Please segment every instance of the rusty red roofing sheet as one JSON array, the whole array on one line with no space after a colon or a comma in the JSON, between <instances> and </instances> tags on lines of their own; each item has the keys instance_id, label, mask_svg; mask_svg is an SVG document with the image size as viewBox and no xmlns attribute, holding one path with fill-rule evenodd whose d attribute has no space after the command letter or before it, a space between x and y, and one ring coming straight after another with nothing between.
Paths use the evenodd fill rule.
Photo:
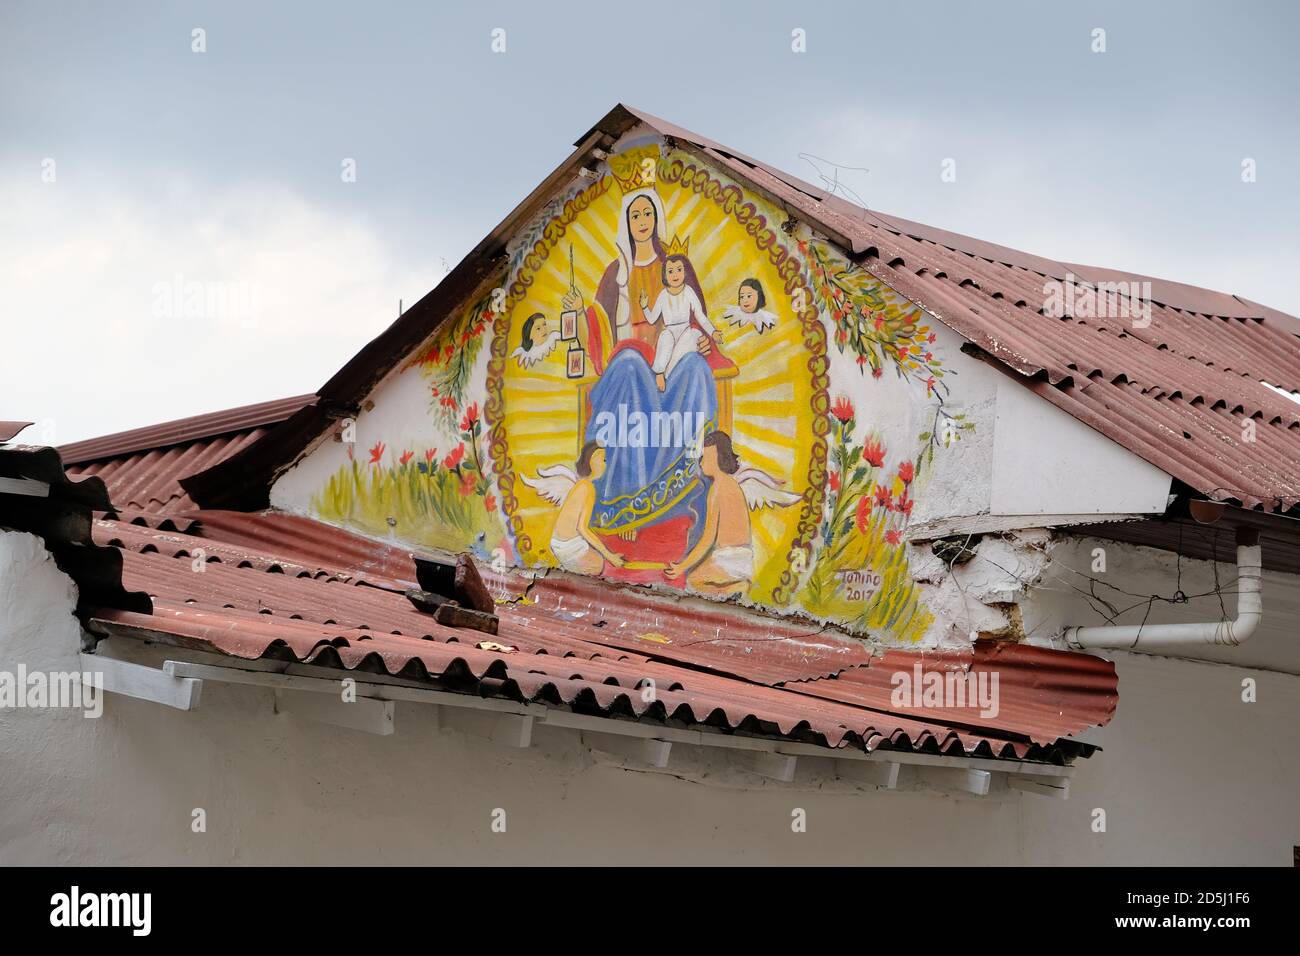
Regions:
<instances>
[{"instance_id":1,"label":"rusty red roofing sheet","mask_svg":"<svg viewBox=\"0 0 1300 956\"><path fill-rule=\"evenodd\" d=\"M32 424L31 422L9 421L0 421L0 442L7 442L14 438L19 433Z\"/></svg>"},{"instance_id":2,"label":"rusty red roofing sheet","mask_svg":"<svg viewBox=\"0 0 1300 956\"><path fill-rule=\"evenodd\" d=\"M232 409L63 446L60 451L71 475L99 476L107 484L114 507L125 512L179 513L197 507L178 480L209 468L257 442L274 426L313 400L315 396L297 396L291 398Z\"/></svg>"},{"instance_id":3,"label":"rusty red roofing sheet","mask_svg":"<svg viewBox=\"0 0 1300 956\"><path fill-rule=\"evenodd\" d=\"M504 652L477 647L486 634L444 626L412 606L402 592L415 577L411 556L342 530L293 516L198 513L189 533L106 517L94 522L94 542L123 553L122 584L153 598L152 614L104 607L91 613L92 630L164 640L242 658L281 657L346 668L380 669L462 691L498 692L522 699L651 719L706 723L728 730L777 734L837 747L921 749L935 752L1059 761L1091 750L1067 736L1110 719L1117 699L1114 665L1092 656L1016 646L983 647L964 653L875 652L869 646L799 619L775 620L737 607L692 600L552 572L535 579L484 572L498 603L500 626L493 642L516 650ZM1000 675L1000 714L893 707L886 690L891 673L918 665L929 671L996 669ZM647 704L638 689L649 679L656 684L655 702Z\"/></svg>"},{"instance_id":4,"label":"rusty red roofing sheet","mask_svg":"<svg viewBox=\"0 0 1300 956\"><path fill-rule=\"evenodd\" d=\"M196 509L195 504L179 483L179 479L215 464L255 442L266 433L266 428L254 428L206 439L198 439L160 449L153 449L69 465L68 474L75 476L98 476L108 486L110 497L116 508L134 512L178 513Z\"/></svg>"},{"instance_id":5,"label":"rusty red roofing sheet","mask_svg":"<svg viewBox=\"0 0 1300 956\"><path fill-rule=\"evenodd\" d=\"M0 529L31 533L40 537L59 569L76 580L77 610L104 605L146 613L151 609L146 595L126 592L122 585L123 553L117 548L99 545L93 540L91 512L106 508L109 502L104 483L95 478L71 481L55 448L0 443L0 478L37 481L48 485L44 495L12 493L0 488ZM17 595L20 602L26 595Z\"/></svg>"},{"instance_id":6,"label":"rusty red roofing sheet","mask_svg":"<svg viewBox=\"0 0 1300 956\"><path fill-rule=\"evenodd\" d=\"M576 151L432 291L362 350L321 388L318 401L303 408L275 434L185 481L200 504L254 510L268 506L267 493L275 474L319 438L336 415L355 411L375 384L483 282L514 227L549 198L547 187L566 181L592 159L592 146L607 147L641 122L745 180L855 253L862 265L977 346L1000 367L1072 415L1208 497L1283 511L1300 503L1300 431L1293 407L1259 382L1300 391L1300 319L1240 297L1165 280L1045 258L860 207L807 182L649 114L618 105L578 141ZM1060 320L1042 315L1044 279L1063 281L1071 274L1084 283L1131 280L1151 282L1152 324L1146 329L1079 318ZM1243 440L1243 423L1254 417L1260 440Z\"/></svg>"},{"instance_id":7,"label":"rusty red roofing sheet","mask_svg":"<svg viewBox=\"0 0 1300 956\"><path fill-rule=\"evenodd\" d=\"M1111 270L1058 263L854 207L839 197L815 198L816 189L762 165L755 165L680 129L639 113L641 118L762 189L848 243L865 268L964 337L1044 398L1208 497L1271 510L1288 510L1300 503L1300 406L1266 387L1263 382L1300 391L1300 320L1230 295ZM1128 319L1054 318L1044 313L1044 280L1062 281L1073 274L1080 289L1090 282L1151 281L1151 325L1138 329ZM1254 419L1253 436L1244 423Z\"/></svg>"},{"instance_id":8,"label":"rusty red roofing sheet","mask_svg":"<svg viewBox=\"0 0 1300 956\"><path fill-rule=\"evenodd\" d=\"M65 465L122 457L134 452L151 451L236 432L246 432L257 427L278 423L315 400L316 395L301 395L287 398L222 410L104 436L60 446L59 451Z\"/></svg>"}]
</instances>

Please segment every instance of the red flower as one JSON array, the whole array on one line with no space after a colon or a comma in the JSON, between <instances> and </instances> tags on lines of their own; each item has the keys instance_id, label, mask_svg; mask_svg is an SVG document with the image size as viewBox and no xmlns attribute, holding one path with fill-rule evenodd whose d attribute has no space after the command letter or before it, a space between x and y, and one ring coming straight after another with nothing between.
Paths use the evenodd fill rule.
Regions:
<instances>
[{"instance_id":1,"label":"red flower","mask_svg":"<svg viewBox=\"0 0 1300 956\"><path fill-rule=\"evenodd\" d=\"M855 418L855 410L851 401L845 396L839 396L832 406L832 414L839 420L841 424L846 424Z\"/></svg>"},{"instance_id":2,"label":"red flower","mask_svg":"<svg viewBox=\"0 0 1300 956\"><path fill-rule=\"evenodd\" d=\"M932 393L936 383L936 379L932 376L927 379L927 397L929 397Z\"/></svg>"},{"instance_id":3,"label":"red flower","mask_svg":"<svg viewBox=\"0 0 1300 956\"><path fill-rule=\"evenodd\" d=\"M448 469L454 469L458 467L464 458L465 452L465 444L462 442L451 452L443 458L443 465Z\"/></svg>"},{"instance_id":4,"label":"red flower","mask_svg":"<svg viewBox=\"0 0 1300 956\"><path fill-rule=\"evenodd\" d=\"M833 492L838 492L840 488L840 476L838 472L831 472L829 476L829 481L830 487Z\"/></svg>"},{"instance_id":5,"label":"red flower","mask_svg":"<svg viewBox=\"0 0 1300 956\"><path fill-rule=\"evenodd\" d=\"M875 368L872 372L872 376L877 379L881 378L883 373L883 368Z\"/></svg>"},{"instance_id":6,"label":"red flower","mask_svg":"<svg viewBox=\"0 0 1300 956\"><path fill-rule=\"evenodd\" d=\"M884 316L878 313L873 316L874 328L878 331L883 329L885 322Z\"/></svg>"},{"instance_id":7,"label":"red flower","mask_svg":"<svg viewBox=\"0 0 1300 956\"><path fill-rule=\"evenodd\" d=\"M454 396L448 395L440 398L440 405L444 407L452 409L454 412L458 407L458 403Z\"/></svg>"},{"instance_id":8,"label":"red flower","mask_svg":"<svg viewBox=\"0 0 1300 956\"><path fill-rule=\"evenodd\" d=\"M858 500L855 513L855 520L856 526L859 532L865 534L867 531L871 507L869 499L865 496L861 496Z\"/></svg>"},{"instance_id":9,"label":"red flower","mask_svg":"<svg viewBox=\"0 0 1300 956\"><path fill-rule=\"evenodd\" d=\"M399 458L399 464L406 465L412 458L414 453L410 450L406 450Z\"/></svg>"},{"instance_id":10,"label":"red flower","mask_svg":"<svg viewBox=\"0 0 1300 956\"><path fill-rule=\"evenodd\" d=\"M927 338L927 342L932 343L936 342L937 336L935 333L930 333Z\"/></svg>"},{"instance_id":11,"label":"red flower","mask_svg":"<svg viewBox=\"0 0 1300 956\"><path fill-rule=\"evenodd\" d=\"M431 468L438 452L436 448L429 448L425 450L424 456L427 465Z\"/></svg>"},{"instance_id":12,"label":"red flower","mask_svg":"<svg viewBox=\"0 0 1300 956\"><path fill-rule=\"evenodd\" d=\"M476 478L473 471L467 470L462 474L459 489L461 496L468 496L475 490Z\"/></svg>"},{"instance_id":13,"label":"red flower","mask_svg":"<svg viewBox=\"0 0 1300 956\"><path fill-rule=\"evenodd\" d=\"M488 494L483 501L488 512L496 511L496 500L494 495Z\"/></svg>"},{"instance_id":14,"label":"red flower","mask_svg":"<svg viewBox=\"0 0 1300 956\"><path fill-rule=\"evenodd\" d=\"M369 449L370 456L370 463L374 464L378 464L381 460L385 450L385 446L382 441L378 441L375 446Z\"/></svg>"},{"instance_id":15,"label":"red flower","mask_svg":"<svg viewBox=\"0 0 1300 956\"><path fill-rule=\"evenodd\" d=\"M913 509L914 501L907 496L905 491L899 498L895 507L896 511L910 517L910 515Z\"/></svg>"},{"instance_id":16,"label":"red flower","mask_svg":"<svg viewBox=\"0 0 1300 956\"><path fill-rule=\"evenodd\" d=\"M867 361L866 355L859 355L856 360L856 361L859 366L865 365Z\"/></svg>"},{"instance_id":17,"label":"red flower","mask_svg":"<svg viewBox=\"0 0 1300 956\"><path fill-rule=\"evenodd\" d=\"M461 431L470 431L473 427L478 422L479 414L477 403L472 403L466 409L460 425Z\"/></svg>"},{"instance_id":18,"label":"red flower","mask_svg":"<svg viewBox=\"0 0 1300 956\"><path fill-rule=\"evenodd\" d=\"M901 542L901 535L899 531L895 530L890 530L885 534L886 541L891 545L898 546Z\"/></svg>"},{"instance_id":19,"label":"red flower","mask_svg":"<svg viewBox=\"0 0 1300 956\"><path fill-rule=\"evenodd\" d=\"M884 508L888 510L893 508L893 501L891 492L888 486L876 485L874 492L876 505Z\"/></svg>"},{"instance_id":20,"label":"red flower","mask_svg":"<svg viewBox=\"0 0 1300 956\"><path fill-rule=\"evenodd\" d=\"M877 440L873 439L867 443L863 449L862 454L863 459L874 467L880 468L883 464L885 454L884 450Z\"/></svg>"},{"instance_id":21,"label":"red flower","mask_svg":"<svg viewBox=\"0 0 1300 956\"><path fill-rule=\"evenodd\" d=\"M906 484L910 484L913 480L915 475L914 463L909 460L900 464L898 471L899 478Z\"/></svg>"}]
</instances>

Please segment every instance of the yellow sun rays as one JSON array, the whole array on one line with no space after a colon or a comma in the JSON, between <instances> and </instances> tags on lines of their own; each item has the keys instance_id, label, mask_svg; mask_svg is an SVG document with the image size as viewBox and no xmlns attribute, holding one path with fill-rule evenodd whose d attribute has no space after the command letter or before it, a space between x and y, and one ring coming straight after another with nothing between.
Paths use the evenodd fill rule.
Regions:
<instances>
[{"instance_id":1,"label":"yellow sun rays","mask_svg":"<svg viewBox=\"0 0 1300 956\"><path fill-rule=\"evenodd\" d=\"M801 324L766 253L757 249L751 236L710 199L676 184L660 183L667 221L662 231L665 242L678 235L691 241L688 255L700 281L706 312L722 336L722 352L738 366L738 375L729 382L733 397L733 442L743 467L761 468L786 490L803 493L811 450L811 383ZM558 510L520 479L536 477L540 468L557 464L572 466L580 443L580 411L583 391L596 380L590 353L586 358L586 376L576 380L565 374L568 342L561 340L551 354L530 369L507 357L503 389L506 439L516 478L517 512L536 550L544 550ZM531 286L511 310L506 355L520 345L523 321L536 312L544 313L552 330L560 328L561 300L570 286L570 246L576 283L586 305L592 305L600 279L617 255L615 239L619 225L621 194L613 187L602 194L570 224L533 275ZM785 552L794 537L800 510L797 505L751 512L751 526L757 559L753 593L769 592L783 569ZM761 335L747 325L731 326L722 316L728 306L737 305L740 282L750 277L758 280L766 292L766 309L779 317L776 326ZM586 345L585 317L579 316L579 337ZM550 556L533 553L526 559L550 563Z\"/></svg>"}]
</instances>

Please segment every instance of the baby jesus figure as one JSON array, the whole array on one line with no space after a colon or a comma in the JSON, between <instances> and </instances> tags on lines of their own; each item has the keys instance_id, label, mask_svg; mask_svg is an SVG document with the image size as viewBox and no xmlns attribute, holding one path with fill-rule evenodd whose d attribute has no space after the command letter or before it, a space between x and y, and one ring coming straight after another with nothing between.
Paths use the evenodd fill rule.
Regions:
<instances>
[{"instance_id":1,"label":"baby jesus figure","mask_svg":"<svg viewBox=\"0 0 1300 956\"><path fill-rule=\"evenodd\" d=\"M655 374L657 386L661 392L665 390L667 377L681 360L692 352L701 351L701 344L705 333L716 342L720 335L708 318L704 307L694 289L686 282L690 262L683 254L671 254L664 259L662 278L665 286L652 307L646 312L649 301L643 292L640 303L649 323L662 321L663 329L658 336L652 370ZM692 327L692 318L699 327Z\"/></svg>"}]
</instances>

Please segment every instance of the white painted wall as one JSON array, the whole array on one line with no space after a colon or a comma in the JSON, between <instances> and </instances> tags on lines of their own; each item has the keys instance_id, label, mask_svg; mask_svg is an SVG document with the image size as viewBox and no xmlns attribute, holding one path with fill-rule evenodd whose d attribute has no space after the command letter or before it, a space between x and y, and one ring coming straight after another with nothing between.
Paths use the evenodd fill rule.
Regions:
<instances>
[{"instance_id":1,"label":"white painted wall","mask_svg":"<svg viewBox=\"0 0 1300 956\"><path fill-rule=\"evenodd\" d=\"M912 525L977 515L1029 516L1164 513L1170 485L1169 476L993 369L959 351L965 339L935 321L936 349L948 362L954 405L975 422L975 429L935 456L932 472L919 484ZM832 395L847 394L858 408L860 417L879 429L887 454L885 472L916 452L916 435L930 427L930 408L914 388L889 375L877 381L863 376L850 359L831 348ZM354 454L364 463L374 442L384 440L392 449L436 447L443 453L448 440L439 436L430 415L427 385L418 374L391 374L370 396L375 406L357 416ZM326 439L277 479L270 492L273 508L311 515L310 499L347 460L346 445ZM489 356L486 347L479 356L470 400L483 404L482 380ZM1010 522L1014 526L1032 526L1032 522Z\"/></svg>"},{"instance_id":2,"label":"white painted wall","mask_svg":"<svg viewBox=\"0 0 1300 956\"><path fill-rule=\"evenodd\" d=\"M1120 715L1095 738L1107 750L1081 765L1068 802L1010 792L979 798L920 792L835 792L834 785L809 783L820 761L805 761L793 786L765 785L725 763L692 764L668 774L625 770L594 754L571 732L539 726L530 751L508 750L450 727L436 728L422 705L398 703L396 735L383 738L276 715L271 690L208 683L199 710L183 712L109 695L102 718L93 721L71 712L0 711L0 864L459 863L679 863L1056 864L1290 864L1292 845L1300 842L1300 757L1294 744L1300 677L1258 672L1259 703L1241 704L1238 669L1119 653ZM0 627L0 668L78 669L77 628L68 616L73 590L29 535L0 534L0 595L21 597ZM155 662L184 654L116 641L122 655ZM191 832L191 810L207 810L208 832ZM507 833L491 833L491 812L507 809ZM791 810L807 811L807 833L791 833ZM1107 832L1092 832L1094 807L1107 810Z\"/></svg>"},{"instance_id":3,"label":"white painted wall","mask_svg":"<svg viewBox=\"0 0 1300 956\"><path fill-rule=\"evenodd\" d=\"M965 339L936 322L939 349L948 365L954 405L965 411L976 427L945 453L936 455L933 475L919 493L912 526L969 516L1081 516L1103 514L1164 513L1171 482L1169 476L990 366L959 351ZM1031 527L1033 522L1004 522L1005 527Z\"/></svg>"},{"instance_id":4,"label":"white painted wall","mask_svg":"<svg viewBox=\"0 0 1300 956\"><path fill-rule=\"evenodd\" d=\"M1011 379L1001 376L997 385L990 511L1002 515L1036 515L1164 512L1171 483L1170 476Z\"/></svg>"},{"instance_id":5,"label":"white painted wall","mask_svg":"<svg viewBox=\"0 0 1300 956\"><path fill-rule=\"evenodd\" d=\"M1150 624L1213 621L1236 617L1235 576L1235 548L1232 531L1217 531L1222 561L1218 562L1217 583L1214 562L1185 559L1167 551L1087 537L1062 536L1049 548L1050 560L1032 599L1025 605L1026 629L1032 641L1060 646L1055 637L1065 625L1106 625L1107 619L1075 588L1092 586L1088 577L1097 579L1096 592L1119 609L1130 608L1114 623L1139 624L1148 610L1142 596L1156 594L1170 598L1180 588L1190 599L1185 603L1154 602L1147 620ZM1300 577L1267 570L1262 575L1263 618L1255 634L1239 647L1200 646L1178 655L1218 661L1245 668L1277 670L1300 676ZM1099 573L1092 570L1095 549L1104 551L1106 571ZM1209 525L1200 531L1211 536L1217 532Z\"/></svg>"},{"instance_id":6,"label":"white painted wall","mask_svg":"<svg viewBox=\"0 0 1300 956\"><path fill-rule=\"evenodd\" d=\"M1032 528L970 540L975 558L951 568L934 554L929 543L913 545L909 558L913 574L922 584L926 602L942 625L932 635L952 645L966 642L971 631L990 632L1006 625L1006 612L995 605L1017 604L1022 618L1023 635L1030 643L1065 649L1061 633L1066 626L1108 624L1107 616L1121 610L1113 624L1204 622L1235 618L1235 549L1232 532L1205 527L1199 533L1218 534L1222 558L1216 569L1214 562L1186 559L1164 550ZM1300 577L1266 570L1262 576L1263 618L1253 637L1237 648L1191 645L1173 656L1300 675L1300 642L1297 638L1297 623L1300 619ZM1172 599L1180 588L1187 598L1185 604L1158 600L1147 607L1150 595ZM1100 555L1104 560L1104 570L1094 570Z\"/></svg>"}]
</instances>

